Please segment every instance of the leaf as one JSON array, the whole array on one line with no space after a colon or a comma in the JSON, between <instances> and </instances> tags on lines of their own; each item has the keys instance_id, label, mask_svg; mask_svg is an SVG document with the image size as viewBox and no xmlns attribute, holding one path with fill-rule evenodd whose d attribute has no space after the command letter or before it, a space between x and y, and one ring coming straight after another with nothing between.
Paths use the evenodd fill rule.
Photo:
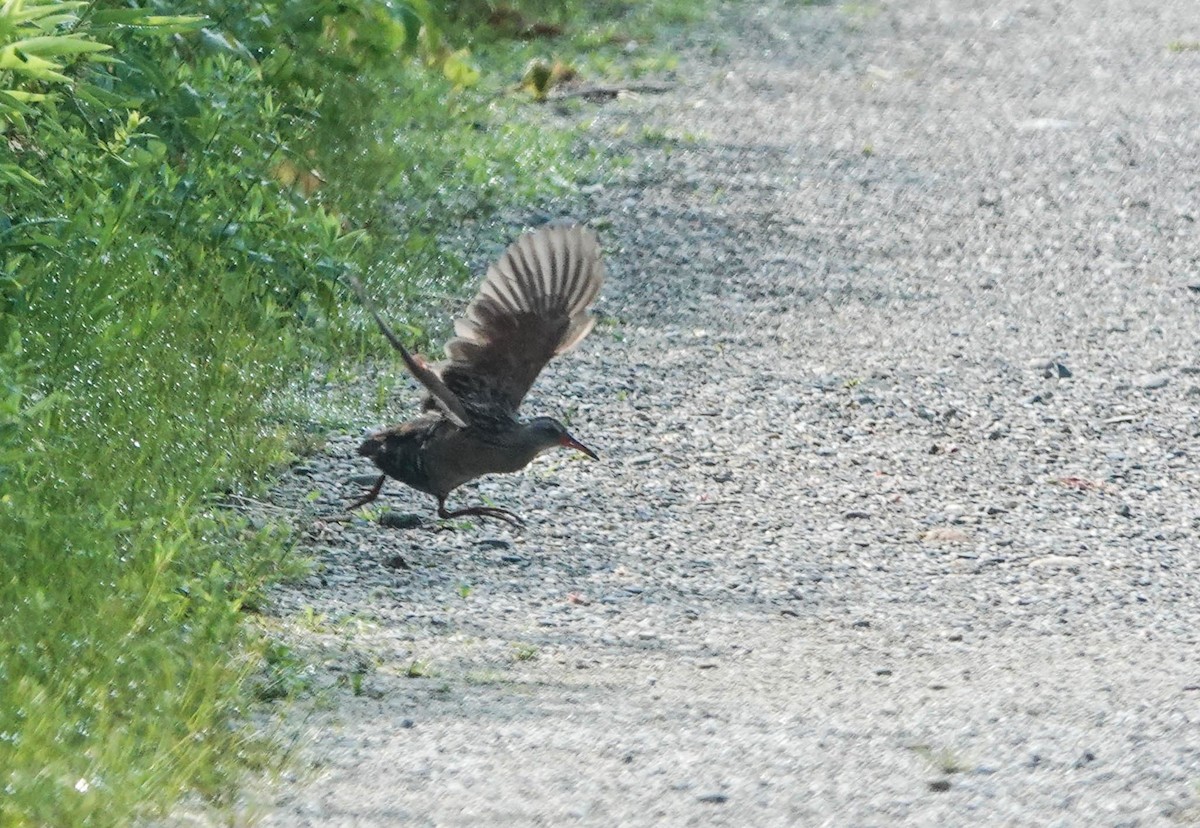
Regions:
<instances>
[{"instance_id":1,"label":"leaf","mask_svg":"<svg viewBox=\"0 0 1200 828\"><path fill-rule=\"evenodd\" d=\"M405 42L404 47L407 54L415 53L419 45L419 40L423 22L416 10L407 4L403 4L396 12L405 31Z\"/></svg>"},{"instance_id":2,"label":"leaf","mask_svg":"<svg viewBox=\"0 0 1200 828\"><path fill-rule=\"evenodd\" d=\"M239 41L221 32L208 28L202 28L200 32L202 41L206 47L213 51L222 52L236 56L252 64L257 65L255 58Z\"/></svg>"},{"instance_id":3,"label":"leaf","mask_svg":"<svg viewBox=\"0 0 1200 828\"><path fill-rule=\"evenodd\" d=\"M10 46L0 50L0 70L12 70L40 80L55 80L66 83L70 82L69 78L57 71L62 65L44 59L36 55L26 55Z\"/></svg>"},{"instance_id":4,"label":"leaf","mask_svg":"<svg viewBox=\"0 0 1200 828\"><path fill-rule=\"evenodd\" d=\"M9 22L14 26L41 19L86 7L88 3L83 0L71 0L70 2L48 3L41 6L23 6L9 2L4 4L3 10Z\"/></svg>"},{"instance_id":5,"label":"leaf","mask_svg":"<svg viewBox=\"0 0 1200 828\"><path fill-rule=\"evenodd\" d=\"M480 72L469 60L470 54L469 50L464 48L454 52L447 56L443 64L443 72L446 78L458 87L471 87L480 80Z\"/></svg>"},{"instance_id":6,"label":"leaf","mask_svg":"<svg viewBox=\"0 0 1200 828\"><path fill-rule=\"evenodd\" d=\"M138 28L153 28L165 34L197 30L210 20L204 16L186 15L165 16L148 14L145 9L113 9L94 12L90 19L93 28L121 27Z\"/></svg>"},{"instance_id":7,"label":"leaf","mask_svg":"<svg viewBox=\"0 0 1200 828\"><path fill-rule=\"evenodd\" d=\"M29 55L48 56L71 55L110 50L111 46L73 36L44 36L27 38L10 43L3 51L14 50Z\"/></svg>"},{"instance_id":8,"label":"leaf","mask_svg":"<svg viewBox=\"0 0 1200 828\"><path fill-rule=\"evenodd\" d=\"M7 101L2 100L6 97L22 103L39 102L49 99L51 96L45 93L34 93L21 90L0 90L0 101L7 103Z\"/></svg>"},{"instance_id":9,"label":"leaf","mask_svg":"<svg viewBox=\"0 0 1200 828\"><path fill-rule=\"evenodd\" d=\"M0 180L11 185L19 186L23 183L38 186L43 186L43 182L39 179L17 165L13 164L4 164L0 166Z\"/></svg>"}]
</instances>

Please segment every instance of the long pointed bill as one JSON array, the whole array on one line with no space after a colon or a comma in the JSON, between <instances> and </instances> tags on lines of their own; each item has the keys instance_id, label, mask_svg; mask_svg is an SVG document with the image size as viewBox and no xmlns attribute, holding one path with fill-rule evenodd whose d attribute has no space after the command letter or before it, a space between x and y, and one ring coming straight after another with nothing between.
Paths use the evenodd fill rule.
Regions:
<instances>
[{"instance_id":1,"label":"long pointed bill","mask_svg":"<svg viewBox=\"0 0 1200 828\"><path fill-rule=\"evenodd\" d=\"M595 460L599 459L598 455L591 449L581 443L570 435L564 435L561 439L560 446L577 450L585 454Z\"/></svg>"}]
</instances>

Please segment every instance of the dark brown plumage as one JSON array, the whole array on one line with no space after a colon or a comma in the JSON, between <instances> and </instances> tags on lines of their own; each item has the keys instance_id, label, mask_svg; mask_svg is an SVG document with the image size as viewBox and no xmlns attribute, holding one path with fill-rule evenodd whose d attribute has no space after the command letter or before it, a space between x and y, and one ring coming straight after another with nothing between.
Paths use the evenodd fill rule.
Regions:
<instances>
[{"instance_id":1,"label":"dark brown plumage","mask_svg":"<svg viewBox=\"0 0 1200 828\"><path fill-rule=\"evenodd\" d=\"M375 499L388 475L437 498L440 518L467 516L493 517L520 525L520 518L505 509L480 506L448 511L444 503L453 489L484 474L518 472L542 451L561 446L578 450L597 460L597 455L569 434L561 423L545 416L522 422L517 418L521 402L548 360L577 346L595 324L586 311L603 286L604 270L594 232L580 225L549 225L519 237L489 269L479 292L455 327L455 336L446 344L447 362L432 367L411 355L382 319L357 281L351 278L351 284L412 373L427 389L421 416L370 435L358 449L383 472L373 488L348 508L355 508Z\"/></svg>"}]
</instances>

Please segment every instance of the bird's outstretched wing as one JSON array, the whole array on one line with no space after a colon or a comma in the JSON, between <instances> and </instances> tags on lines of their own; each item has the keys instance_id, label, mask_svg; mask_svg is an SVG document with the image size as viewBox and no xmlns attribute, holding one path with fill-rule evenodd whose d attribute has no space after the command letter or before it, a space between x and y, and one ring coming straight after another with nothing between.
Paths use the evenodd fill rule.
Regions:
<instances>
[{"instance_id":1,"label":"bird's outstretched wing","mask_svg":"<svg viewBox=\"0 0 1200 828\"><path fill-rule=\"evenodd\" d=\"M488 271L478 294L469 306L465 316L455 322L455 337L445 345L449 361L441 367L440 377L446 388L460 401L471 417L514 416L535 379L550 359L573 348L590 332L596 320L586 312L600 291L605 274L595 233L584 226L553 224L521 236ZM438 403L429 398L424 407L432 410Z\"/></svg>"}]
</instances>

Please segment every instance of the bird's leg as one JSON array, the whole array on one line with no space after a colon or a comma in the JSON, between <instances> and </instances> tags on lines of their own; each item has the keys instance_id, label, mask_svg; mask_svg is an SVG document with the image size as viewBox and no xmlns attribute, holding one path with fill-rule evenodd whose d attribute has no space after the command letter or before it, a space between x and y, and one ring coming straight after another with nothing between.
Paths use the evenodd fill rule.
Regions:
<instances>
[{"instance_id":1,"label":"bird's leg","mask_svg":"<svg viewBox=\"0 0 1200 828\"><path fill-rule=\"evenodd\" d=\"M373 487L362 497L347 507L346 510L351 511L357 508L373 501L377 498L386 479L386 475L380 475Z\"/></svg>"},{"instance_id":2,"label":"bird's leg","mask_svg":"<svg viewBox=\"0 0 1200 828\"><path fill-rule=\"evenodd\" d=\"M463 508L452 511L448 511L445 506L445 497L438 497L438 517L445 519L473 516L484 517L490 517L505 521L518 528L523 528L524 524L520 517L509 511L501 508L481 506Z\"/></svg>"}]
</instances>

